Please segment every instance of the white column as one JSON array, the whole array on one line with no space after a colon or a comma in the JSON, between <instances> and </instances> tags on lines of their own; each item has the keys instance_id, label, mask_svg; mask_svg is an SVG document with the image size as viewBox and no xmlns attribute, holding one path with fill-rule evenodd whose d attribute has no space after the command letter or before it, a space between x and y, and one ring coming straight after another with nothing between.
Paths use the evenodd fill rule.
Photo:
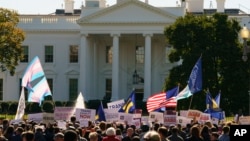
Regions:
<instances>
[{"instance_id":1,"label":"white column","mask_svg":"<svg viewBox=\"0 0 250 141\"><path fill-rule=\"evenodd\" d=\"M89 60L88 56L89 52L89 48L87 38L88 35L86 34L81 34L80 52L80 58L79 62L80 68L80 75L78 81L78 88L79 92L81 92L83 94L84 98L86 101L89 100L89 96L87 95L91 95L89 93L88 86L89 82L88 77L88 68L91 66L88 66L88 62Z\"/></svg>"},{"instance_id":2,"label":"white column","mask_svg":"<svg viewBox=\"0 0 250 141\"><path fill-rule=\"evenodd\" d=\"M119 91L119 36L121 35L117 34L113 34L111 35L113 38L113 50L112 67L112 94L111 101L117 100L120 98L118 97Z\"/></svg>"},{"instance_id":3,"label":"white column","mask_svg":"<svg viewBox=\"0 0 250 141\"><path fill-rule=\"evenodd\" d=\"M146 101L148 97L152 94L151 91L151 38L152 34L144 34L145 40L145 56L144 73L144 96L143 100Z\"/></svg>"}]
</instances>

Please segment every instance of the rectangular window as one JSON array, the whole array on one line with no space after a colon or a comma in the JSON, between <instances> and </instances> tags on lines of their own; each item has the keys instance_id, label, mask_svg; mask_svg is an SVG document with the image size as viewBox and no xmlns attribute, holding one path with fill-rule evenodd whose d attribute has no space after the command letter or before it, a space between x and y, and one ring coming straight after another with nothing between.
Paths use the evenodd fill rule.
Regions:
<instances>
[{"instance_id":1,"label":"rectangular window","mask_svg":"<svg viewBox=\"0 0 250 141\"><path fill-rule=\"evenodd\" d=\"M53 79L49 78L47 78L47 81L52 94L53 94Z\"/></svg>"},{"instance_id":2,"label":"rectangular window","mask_svg":"<svg viewBox=\"0 0 250 141\"><path fill-rule=\"evenodd\" d=\"M0 100L3 100L3 79L1 77L0 82Z\"/></svg>"},{"instance_id":3,"label":"rectangular window","mask_svg":"<svg viewBox=\"0 0 250 141\"><path fill-rule=\"evenodd\" d=\"M22 46L23 50L23 54L24 54L22 61L21 59L20 62L25 63L27 63L29 60L29 47L27 46Z\"/></svg>"},{"instance_id":4,"label":"rectangular window","mask_svg":"<svg viewBox=\"0 0 250 141\"><path fill-rule=\"evenodd\" d=\"M70 45L70 63L78 63L78 51L79 49L78 45Z\"/></svg>"},{"instance_id":5,"label":"rectangular window","mask_svg":"<svg viewBox=\"0 0 250 141\"><path fill-rule=\"evenodd\" d=\"M144 58L145 52L144 51L144 47L140 46L136 46L136 63L139 64L143 64L144 62Z\"/></svg>"},{"instance_id":6,"label":"rectangular window","mask_svg":"<svg viewBox=\"0 0 250 141\"><path fill-rule=\"evenodd\" d=\"M113 47L110 46L106 46L106 63L112 64L110 63L112 63L113 51Z\"/></svg>"},{"instance_id":7,"label":"rectangular window","mask_svg":"<svg viewBox=\"0 0 250 141\"><path fill-rule=\"evenodd\" d=\"M20 87L19 88L19 98L21 96L22 84L22 79L20 79L19 82L20 86L19 84ZM24 87L25 100L28 100L28 89Z\"/></svg>"},{"instance_id":8,"label":"rectangular window","mask_svg":"<svg viewBox=\"0 0 250 141\"><path fill-rule=\"evenodd\" d=\"M48 63L52 63L53 61L53 46L45 46L45 62Z\"/></svg>"},{"instance_id":9,"label":"rectangular window","mask_svg":"<svg viewBox=\"0 0 250 141\"><path fill-rule=\"evenodd\" d=\"M110 100L112 95L112 79L106 79L106 83L105 81L106 84L105 89L105 93L104 100Z\"/></svg>"},{"instance_id":10,"label":"rectangular window","mask_svg":"<svg viewBox=\"0 0 250 141\"><path fill-rule=\"evenodd\" d=\"M78 93L77 95L78 89L78 79L69 79L69 99L70 101L74 101L77 99Z\"/></svg>"}]
</instances>

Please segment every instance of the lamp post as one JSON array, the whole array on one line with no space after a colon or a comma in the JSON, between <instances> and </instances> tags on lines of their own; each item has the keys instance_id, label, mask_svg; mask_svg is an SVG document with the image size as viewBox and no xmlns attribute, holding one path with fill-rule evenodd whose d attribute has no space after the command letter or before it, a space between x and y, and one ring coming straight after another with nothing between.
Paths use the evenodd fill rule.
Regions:
<instances>
[{"instance_id":1,"label":"lamp post","mask_svg":"<svg viewBox=\"0 0 250 141\"><path fill-rule=\"evenodd\" d=\"M241 30L240 33L240 35L243 40L243 56L242 57L243 61L245 61L246 62L248 58L247 55L248 52L249 54L250 50L250 49L247 45L247 39L248 39L250 35L249 31L245 25Z\"/></svg>"},{"instance_id":2,"label":"lamp post","mask_svg":"<svg viewBox=\"0 0 250 141\"><path fill-rule=\"evenodd\" d=\"M241 29L240 34L240 35L243 40L243 53L242 58L245 63L248 59L247 54L250 53L250 47L247 46L247 39L249 38L250 34L248 28L244 25L245 26ZM250 114L250 75L249 78L249 88L248 92L249 98L249 116Z\"/></svg>"}]
</instances>

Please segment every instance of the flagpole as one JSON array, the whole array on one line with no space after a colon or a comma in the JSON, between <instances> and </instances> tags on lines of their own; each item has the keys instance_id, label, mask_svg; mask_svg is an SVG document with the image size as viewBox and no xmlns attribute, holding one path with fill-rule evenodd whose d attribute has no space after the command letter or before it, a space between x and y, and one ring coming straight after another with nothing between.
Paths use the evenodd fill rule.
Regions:
<instances>
[{"instance_id":1,"label":"flagpole","mask_svg":"<svg viewBox=\"0 0 250 141\"><path fill-rule=\"evenodd\" d=\"M191 104L193 99L193 95L192 94L189 106L189 110L191 108Z\"/></svg>"}]
</instances>

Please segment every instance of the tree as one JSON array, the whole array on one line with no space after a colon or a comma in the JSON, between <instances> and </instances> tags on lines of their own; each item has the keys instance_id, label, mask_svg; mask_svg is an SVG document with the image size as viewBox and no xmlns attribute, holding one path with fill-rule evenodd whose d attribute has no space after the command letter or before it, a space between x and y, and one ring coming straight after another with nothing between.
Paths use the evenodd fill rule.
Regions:
<instances>
[{"instance_id":1,"label":"tree","mask_svg":"<svg viewBox=\"0 0 250 141\"><path fill-rule=\"evenodd\" d=\"M8 10L9 9L0 8L0 64L0 68L2 71L9 70L10 74L13 75L15 74L16 65L17 66L19 61L23 59L23 49L21 46L22 41L24 40L25 36L23 31L17 27L17 25L19 21L18 14L17 12Z\"/></svg>"},{"instance_id":2,"label":"tree","mask_svg":"<svg viewBox=\"0 0 250 141\"><path fill-rule=\"evenodd\" d=\"M170 75L166 78L165 87L167 89L177 85L179 82L181 91L187 84L187 81L193 67L200 56L202 55L203 91L193 95L192 104L191 108L195 108L201 110L205 110L205 95L208 88L214 98L221 90L221 108L226 111L227 114L238 111L241 107L245 112L249 110L243 108L248 106L248 90L250 87L250 65L249 61L245 62L241 61L242 51L242 46L239 41L238 34L241 28L236 20L232 19L230 20L227 15L217 13L211 16L202 15L198 16L187 14L186 16L178 18L175 23L170 26L166 27L164 32L167 40L173 47L173 51L168 55L171 62L175 62L181 59L183 60L182 64L170 70ZM191 98L178 101L178 108L189 108Z\"/></svg>"}]
</instances>

